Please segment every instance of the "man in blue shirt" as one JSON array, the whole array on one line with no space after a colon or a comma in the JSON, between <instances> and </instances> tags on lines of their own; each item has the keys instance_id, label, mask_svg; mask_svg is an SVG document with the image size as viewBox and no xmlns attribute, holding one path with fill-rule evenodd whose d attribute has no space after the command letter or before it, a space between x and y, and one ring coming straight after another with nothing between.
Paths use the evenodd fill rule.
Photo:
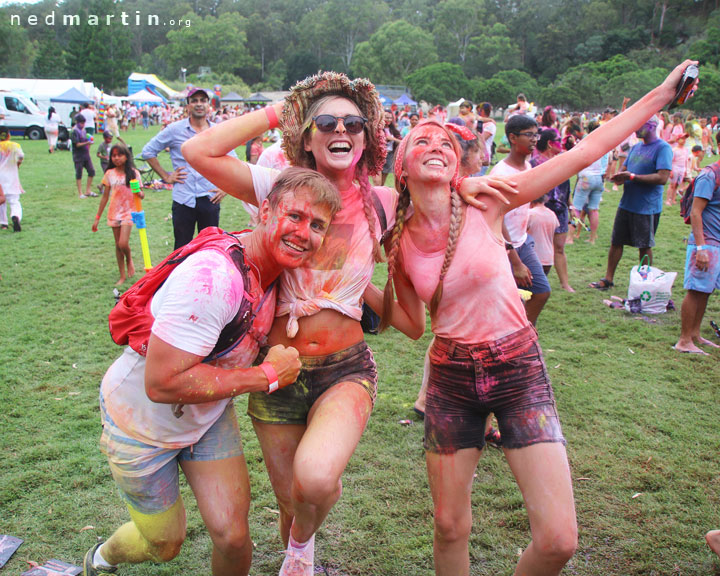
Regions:
<instances>
[{"instance_id":1,"label":"man in blue shirt","mask_svg":"<svg viewBox=\"0 0 720 576\"><path fill-rule=\"evenodd\" d=\"M614 286L614 275L625 245L638 247L640 260L647 256L649 265L653 262L652 248L655 244L655 237L663 204L663 188L671 172L673 155L671 146L657 136L658 117L653 115L635 134L642 140L630 150L622 168L611 180L616 184L624 184L624 191L617 211L613 229L605 277L596 282L592 282L589 286L601 290L606 290Z\"/></svg>"},{"instance_id":2,"label":"man in blue shirt","mask_svg":"<svg viewBox=\"0 0 720 576\"><path fill-rule=\"evenodd\" d=\"M720 171L720 161L713 167L709 166L702 171L695 180L691 218L692 232L689 237L686 252L684 287L687 291L681 307L681 335L674 348L681 352L706 355L705 351L698 347L698 344L716 348L720 346L700 336L700 329L709 297L715 289L720 288L720 188L715 170ZM720 531L715 531L714 537L717 548L712 548L717 552L720 548Z\"/></svg>"},{"instance_id":3,"label":"man in blue shirt","mask_svg":"<svg viewBox=\"0 0 720 576\"><path fill-rule=\"evenodd\" d=\"M196 226L198 232L206 227L219 226L220 200L226 195L191 167L182 156L181 145L196 134L212 126L207 118L210 106L208 93L199 88L192 88L188 94L188 117L171 124L156 135L142 150L142 156L164 181L173 185L172 198L172 217L175 243L174 250L192 241ZM173 172L170 173L163 169L156 156L165 148L169 149ZM236 156L234 152L228 155Z\"/></svg>"}]
</instances>

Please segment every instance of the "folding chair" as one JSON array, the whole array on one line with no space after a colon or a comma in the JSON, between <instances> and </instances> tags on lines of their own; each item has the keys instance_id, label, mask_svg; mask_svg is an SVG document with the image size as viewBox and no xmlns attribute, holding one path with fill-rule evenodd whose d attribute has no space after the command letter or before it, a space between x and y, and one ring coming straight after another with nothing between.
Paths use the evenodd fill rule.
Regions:
<instances>
[{"instance_id":1,"label":"folding chair","mask_svg":"<svg viewBox=\"0 0 720 576\"><path fill-rule=\"evenodd\" d=\"M155 171L149 164L142 156L135 156L134 161L136 169L140 172L142 179L141 187L145 188L149 188L152 184L155 179Z\"/></svg>"}]
</instances>

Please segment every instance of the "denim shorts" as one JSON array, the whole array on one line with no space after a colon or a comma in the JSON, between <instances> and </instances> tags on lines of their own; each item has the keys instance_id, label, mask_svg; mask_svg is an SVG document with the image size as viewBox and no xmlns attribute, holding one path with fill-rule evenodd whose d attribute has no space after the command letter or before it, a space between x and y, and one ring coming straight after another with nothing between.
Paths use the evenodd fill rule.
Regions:
<instances>
[{"instance_id":1,"label":"denim shorts","mask_svg":"<svg viewBox=\"0 0 720 576\"><path fill-rule=\"evenodd\" d=\"M528 233L526 242L517 249L517 254L521 261L530 271L532 275L532 285L529 289L521 285L521 288L528 290L533 294L538 294L551 292L551 286L538 257L535 251L535 242L532 236Z\"/></svg>"},{"instance_id":2,"label":"denim shorts","mask_svg":"<svg viewBox=\"0 0 720 576\"><path fill-rule=\"evenodd\" d=\"M326 356L300 356L302 367L295 383L270 394L262 392L250 394L247 413L255 421L272 424L306 424L309 411L320 396L335 385L344 382L355 382L365 389L374 405L377 389L377 369L372 352L364 341L343 350ZM263 355L255 362L262 361Z\"/></svg>"},{"instance_id":3,"label":"denim shorts","mask_svg":"<svg viewBox=\"0 0 720 576\"><path fill-rule=\"evenodd\" d=\"M451 340L437 337L430 351L430 370L425 413L425 449L431 453L450 454L466 448L484 448L486 418L491 411L496 415L504 448L516 449L542 442L559 442L565 444L552 389L542 356L535 329L531 324L520 330L498 340L469 346L458 344Z\"/></svg>"},{"instance_id":4,"label":"denim shorts","mask_svg":"<svg viewBox=\"0 0 720 576\"><path fill-rule=\"evenodd\" d=\"M706 245L706 249L709 256L709 262L708 269L704 271L699 270L696 266L695 260L696 256L696 245L688 244L686 251L686 260L684 281L683 285L684 289L710 294L716 289L720 289L720 247L710 245Z\"/></svg>"},{"instance_id":5,"label":"denim shorts","mask_svg":"<svg viewBox=\"0 0 720 576\"><path fill-rule=\"evenodd\" d=\"M575 187L572 205L575 210L582 211L587 204L587 210L598 210L604 189L603 179L601 175L579 175Z\"/></svg>"},{"instance_id":6,"label":"denim shorts","mask_svg":"<svg viewBox=\"0 0 720 576\"><path fill-rule=\"evenodd\" d=\"M179 461L216 461L242 455L243 451L238 424L233 403L230 402L223 413L196 444L181 449L170 449L149 445L128 437L123 431L119 429L107 413L101 397L101 408L103 423L103 431L100 443L101 450L108 458L112 474L121 497L129 507L143 514L155 514L169 510L179 497ZM151 471L145 474L143 468Z\"/></svg>"}]
</instances>

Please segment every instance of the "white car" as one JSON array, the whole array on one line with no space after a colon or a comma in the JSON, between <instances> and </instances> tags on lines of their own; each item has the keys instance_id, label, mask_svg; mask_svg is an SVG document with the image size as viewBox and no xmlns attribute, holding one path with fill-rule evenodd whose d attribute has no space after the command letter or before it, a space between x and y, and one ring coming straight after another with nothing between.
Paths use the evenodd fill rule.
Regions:
<instances>
[{"instance_id":1,"label":"white car","mask_svg":"<svg viewBox=\"0 0 720 576\"><path fill-rule=\"evenodd\" d=\"M7 128L12 135L27 137L31 140L40 140L46 137L44 129L46 115L37 106L28 96L17 92L5 91L0 91L0 126ZM62 140L63 132L67 135L67 130L64 126L60 126L60 136Z\"/></svg>"}]
</instances>

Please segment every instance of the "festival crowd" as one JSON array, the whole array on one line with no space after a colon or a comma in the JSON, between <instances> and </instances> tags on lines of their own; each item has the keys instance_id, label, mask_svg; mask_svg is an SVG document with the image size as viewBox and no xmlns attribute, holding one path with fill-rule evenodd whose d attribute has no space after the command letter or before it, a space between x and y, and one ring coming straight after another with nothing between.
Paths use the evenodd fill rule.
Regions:
<instances>
[{"instance_id":1,"label":"festival crowd","mask_svg":"<svg viewBox=\"0 0 720 576\"><path fill-rule=\"evenodd\" d=\"M342 493L342 476L372 414L381 373L363 334L392 327L414 340L424 334L428 312L433 335L415 408L425 425L424 446L434 513L433 553L437 576L469 576L473 475L485 445L501 447L525 502L531 537L518 559L515 575L558 575L577 548L577 522L565 439L538 338L536 323L552 292L547 275L554 266L562 289L574 293L565 250L586 232L592 245L598 240L599 205L608 187L622 192L613 227L606 274L589 287L608 291L625 246L633 247L649 265L663 207L675 205L691 185L690 223L678 352L706 355L720 347L699 333L709 295L720 286L720 162L702 169L703 157L718 155L719 118L660 112L673 98L688 60L637 102L595 114L536 109L522 93L504 112L465 100L445 108L384 108L372 83L327 71L298 82L284 101L259 108L212 106L213 94L198 87L188 91L186 107L124 105L107 109L98 156L104 168L94 232L107 206L107 223L114 232L121 285L136 273L127 239L133 226L131 181L143 179L121 132L157 124L163 126L138 154L171 189L175 251L122 295L109 320L114 341L127 345L101 381L100 402L103 430L100 444L130 519L84 555L84 575L114 574L123 563L167 562L178 554L186 536L185 505L179 490L180 470L191 487L212 542L211 572L216 576L249 574L253 550L249 524L250 482L232 398L248 393L248 411L280 510L279 530L286 549L279 576L315 575L315 535ZM98 121L91 105L73 114L71 140L79 198L94 196L91 148ZM20 231L18 167L23 153L4 136L0 147L0 199L10 204L14 229ZM252 232L230 233L218 228L221 201L243 201L255 224ZM388 281L382 289L371 284L374 266L387 261ZM708 545L720 556L720 530L707 533ZM163 150L169 151L171 170L158 159ZM245 161L234 151L246 145Z\"/></svg>"}]
</instances>

